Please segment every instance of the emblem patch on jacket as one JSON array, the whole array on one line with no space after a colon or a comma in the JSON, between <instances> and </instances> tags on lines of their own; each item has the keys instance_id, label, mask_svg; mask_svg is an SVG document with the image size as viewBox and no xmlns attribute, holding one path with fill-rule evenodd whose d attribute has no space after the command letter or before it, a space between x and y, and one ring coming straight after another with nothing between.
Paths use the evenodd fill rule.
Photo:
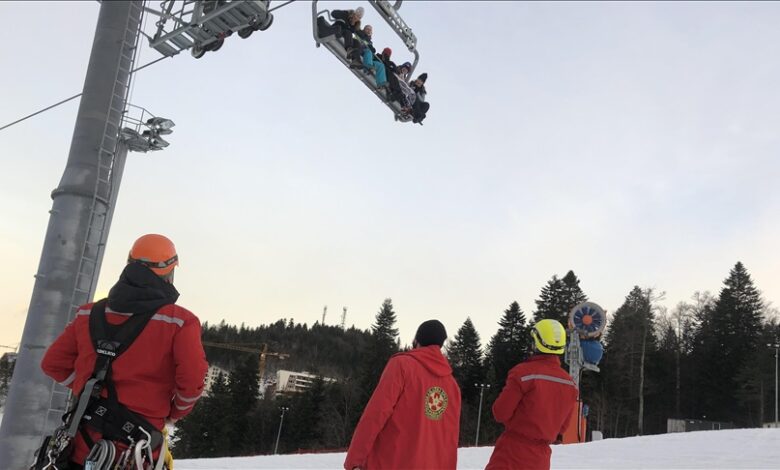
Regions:
<instances>
[{"instance_id":1,"label":"emblem patch on jacket","mask_svg":"<svg viewBox=\"0 0 780 470\"><path fill-rule=\"evenodd\" d=\"M425 413L428 418L432 420L439 420L442 416L448 405L448 397L445 391L439 387L433 387L427 390L425 401Z\"/></svg>"}]
</instances>

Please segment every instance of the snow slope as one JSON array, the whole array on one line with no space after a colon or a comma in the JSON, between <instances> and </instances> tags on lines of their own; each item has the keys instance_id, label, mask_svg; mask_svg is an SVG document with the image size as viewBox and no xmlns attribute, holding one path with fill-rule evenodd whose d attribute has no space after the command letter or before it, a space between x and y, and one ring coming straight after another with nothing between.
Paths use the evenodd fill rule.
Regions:
<instances>
[{"instance_id":1,"label":"snow slope","mask_svg":"<svg viewBox=\"0 0 780 470\"><path fill-rule=\"evenodd\" d=\"M618 439L610 439L582 444L553 446L552 469L769 469L780 469L780 429L746 429L741 430L707 431L658 435ZM314 454L190 460L176 460L175 470L305 469L341 469L344 459L344 453L332 454ZM482 469L488 462L493 447L463 448L459 450L459 469Z\"/></svg>"}]
</instances>

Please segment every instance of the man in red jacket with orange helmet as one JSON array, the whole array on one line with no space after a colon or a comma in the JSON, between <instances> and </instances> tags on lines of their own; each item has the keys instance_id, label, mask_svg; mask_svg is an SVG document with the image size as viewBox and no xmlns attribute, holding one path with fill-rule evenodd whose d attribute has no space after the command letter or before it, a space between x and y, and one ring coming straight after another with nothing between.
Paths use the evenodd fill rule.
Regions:
<instances>
[{"instance_id":1,"label":"man in red jacket with orange helmet","mask_svg":"<svg viewBox=\"0 0 780 470\"><path fill-rule=\"evenodd\" d=\"M413 350L396 354L389 361L373 394L366 407L354 433L344 465L346 470L409 469L456 469L461 399L460 390L452 374L452 369L440 350L447 336L444 326L438 320L429 320L420 325L415 337Z\"/></svg>"},{"instance_id":2,"label":"man in red jacket with orange helmet","mask_svg":"<svg viewBox=\"0 0 780 470\"><path fill-rule=\"evenodd\" d=\"M122 353L117 354L110 366L108 381L95 399L112 400L111 393L122 407L157 430L162 430L166 422L174 422L189 413L201 395L208 366L201 342L200 322L193 313L175 304L179 295L173 285L174 268L179 264L174 244L163 235L149 234L137 239L129 253L128 264L109 293L107 300L81 306L72 321L46 352L41 365L45 373L79 395L94 376L98 357L105 352L94 346L90 331L98 317L103 322L101 330L118 331L126 321L129 325L134 318L145 314L149 318L139 327L140 331ZM76 469L83 465L91 446L87 441L97 442L106 430L96 425L102 415L99 409L88 423L81 421L70 459Z\"/></svg>"},{"instance_id":3,"label":"man in red jacket with orange helmet","mask_svg":"<svg viewBox=\"0 0 780 470\"><path fill-rule=\"evenodd\" d=\"M496 420L505 426L505 431L497 441L486 470L510 469L537 470L549 470L551 453L550 444L559 441L567 428L577 401L578 391L571 377L561 368L559 356L564 353L566 341L566 331L559 321L545 318L536 323L530 331L534 340L535 354L529 359L510 370L504 387L493 405L493 413Z\"/></svg>"}]
</instances>

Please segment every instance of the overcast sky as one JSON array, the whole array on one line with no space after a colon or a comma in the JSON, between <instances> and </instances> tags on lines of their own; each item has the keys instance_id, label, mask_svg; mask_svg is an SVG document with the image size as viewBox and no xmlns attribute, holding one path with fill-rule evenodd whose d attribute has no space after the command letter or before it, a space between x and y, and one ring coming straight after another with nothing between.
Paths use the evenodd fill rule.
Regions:
<instances>
[{"instance_id":1,"label":"overcast sky","mask_svg":"<svg viewBox=\"0 0 780 470\"><path fill-rule=\"evenodd\" d=\"M441 318L451 335L471 315L486 344L507 304L516 299L529 316L543 284L573 268L589 298L614 312L634 284L664 291L669 308L700 290L718 291L733 264L743 261L767 300L780 303L780 198L778 194L780 136L780 3L623 3L407 2L400 12L417 35L431 106L425 126L396 123L389 111L325 49L313 47L310 3L299 1L276 12L273 27L246 40L230 36L221 50L197 60L185 53L137 73L131 102L176 122L169 150L129 156L99 286L106 293L122 269L132 240L147 232L164 233L175 241L182 261L176 279L181 301L204 321L256 325L290 317L312 325L329 306L327 323L338 324L342 306L348 306L347 324L367 329L384 298L393 298L403 342L409 343L420 321ZM78 104L74 101L0 133L0 286L0 345L19 343L51 206L50 196L64 170ZM0 2L0 16L9 27L0 29L0 125L81 91L99 7L97 2ZM410 58L398 39L367 4L365 23L374 24L375 45L392 47L397 63ZM160 56L145 41L139 64ZM327 7L355 5L359 2L334 2Z\"/></svg>"}]
</instances>

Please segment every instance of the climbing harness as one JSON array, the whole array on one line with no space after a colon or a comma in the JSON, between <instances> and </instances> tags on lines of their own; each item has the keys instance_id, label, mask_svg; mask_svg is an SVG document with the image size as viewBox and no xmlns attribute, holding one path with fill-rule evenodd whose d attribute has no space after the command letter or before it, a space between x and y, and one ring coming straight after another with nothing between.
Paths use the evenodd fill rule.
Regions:
<instances>
[{"instance_id":1,"label":"climbing harness","mask_svg":"<svg viewBox=\"0 0 780 470\"><path fill-rule=\"evenodd\" d=\"M84 470L129 470L162 469L167 449L167 442L162 433L141 416L131 411L118 401L114 384L111 378L111 366L113 361L128 349L149 322L154 312L135 313L120 325L111 325L106 319L106 299L94 303L89 318L89 332L97 357L91 378L87 381L74 407L63 416L63 424L50 436L46 437L30 470L67 470L70 466L70 456L73 450L75 437L78 432L91 450L84 464ZM94 442L86 428L98 431L103 438ZM115 442L124 444L128 447L118 457ZM158 463L153 460L153 449L161 449ZM104 389L107 396L100 396Z\"/></svg>"}]
</instances>

